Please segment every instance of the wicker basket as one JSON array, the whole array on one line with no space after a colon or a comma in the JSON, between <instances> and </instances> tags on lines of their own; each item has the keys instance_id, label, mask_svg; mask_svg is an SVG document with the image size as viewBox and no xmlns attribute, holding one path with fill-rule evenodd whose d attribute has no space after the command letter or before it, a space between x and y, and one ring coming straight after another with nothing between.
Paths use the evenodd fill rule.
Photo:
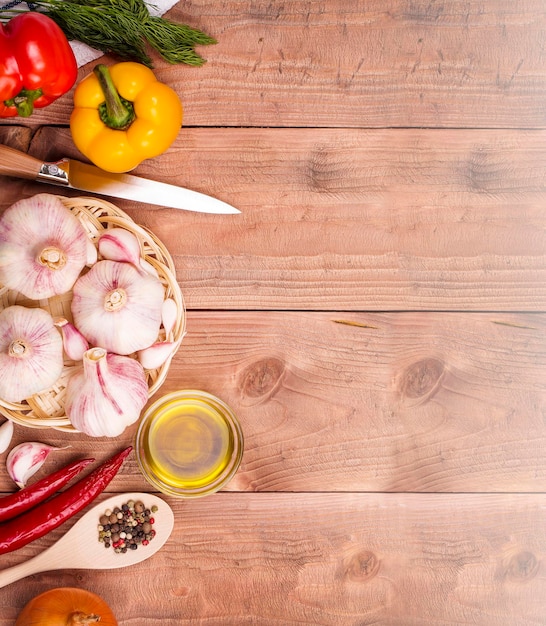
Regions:
<instances>
[{"instance_id":1,"label":"wicker basket","mask_svg":"<svg viewBox=\"0 0 546 626\"><path fill-rule=\"evenodd\" d=\"M93 198L83 197L74 198L60 197L65 206L79 219L92 242L96 244L100 235L109 228L123 228L134 234L140 242L143 258L154 267L165 289L165 297L174 299L177 306L177 320L172 330L167 337L163 328L160 329L159 341L167 340L175 343L176 347L169 359L159 369L146 371L150 397L158 390L166 378L172 357L178 348L185 334L186 319L184 301L175 274L174 263L168 251L155 235L143 227L136 224L128 215L111 203ZM67 381L73 371L82 365L65 359L62 375L52 387L27 399L21 403L9 403L0 399L0 413L15 422L24 426L36 428L51 427L58 430L75 432L64 410L64 399ZM15 304L31 307L42 307L54 317L63 317L72 322L71 307L72 292L44 300L29 300L17 292L0 285L0 310Z\"/></svg>"}]
</instances>

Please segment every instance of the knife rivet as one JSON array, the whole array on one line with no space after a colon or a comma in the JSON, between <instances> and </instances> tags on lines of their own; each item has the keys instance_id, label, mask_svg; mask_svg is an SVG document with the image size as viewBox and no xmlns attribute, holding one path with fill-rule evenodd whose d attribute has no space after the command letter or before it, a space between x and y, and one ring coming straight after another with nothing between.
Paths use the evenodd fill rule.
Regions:
<instances>
[{"instance_id":1,"label":"knife rivet","mask_svg":"<svg viewBox=\"0 0 546 626\"><path fill-rule=\"evenodd\" d=\"M56 165L51 165L47 166L48 173L52 175L57 175L59 172L59 167Z\"/></svg>"}]
</instances>

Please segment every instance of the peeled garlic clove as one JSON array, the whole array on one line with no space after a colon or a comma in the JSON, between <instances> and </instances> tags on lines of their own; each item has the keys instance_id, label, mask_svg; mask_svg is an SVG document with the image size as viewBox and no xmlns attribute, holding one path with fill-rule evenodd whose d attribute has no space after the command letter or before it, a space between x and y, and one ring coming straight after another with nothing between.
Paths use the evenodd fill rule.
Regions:
<instances>
[{"instance_id":1,"label":"peeled garlic clove","mask_svg":"<svg viewBox=\"0 0 546 626\"><path fill-rule=\"evenodd\" d=\"M152 345L145 349L138 352L137 355L138 359L144 368L149 370L160 368L172 354L177 344L173 342L160 342Z\"/></svg>"},{"instance_id":2,"label":"peeled garlic clove","mask_svg":"<svg viewBox=\"0 0 546 626\"><path fill-rule=\"evenodd\" d=\"M128 262L138 267L140 266L141 252L139 241L134 234L129 231L122 228L112 228L104 232L100 237L98 243L98 251L103 258L109 260L123 262Z\"/></svg>"},{"instance_id":3,"label":"peeled garlic clove","mask_svg":"<svg viewBox=\"0 0 546 626\"><path fill-rule=\"evenodd\" d=\"M132 358L109 353L101 348L92 348L84 354L83 369L73 375L67 383L65 405L66 413L75 429L94 437L114 437L120 435L126 427L136 421L148 399L148 386L142 365Z\"/></svg>"},{"instance_id":4,"label":"peeled garlic clove","mask_svg":"<svg viewBox=\"0 0 546 626\"><path fill-rule=\"evenodd\" d=\"M177 319L178 315L178 308L176 302L171 298L166 298L163 303L161 312L162 322L167 337L173 329Z\"/></svg>"},{"instance_id":5,"label":"peeled garlic clove","mask_svg":"<svg viewBox=\"0 0 546 626\"><path fill-rule=\"evenodd\" d=\"M161 321L161 311L165 293L162 283L156 278L148 274L142 273L131 264L107 260L103 260L94 265L89 272L80 277L74 285L71 305L74 324L92 345L99 346L110 352L126 355L148 347L157 340Z\"/></svg>"},{"instance_id":6,"label":"peeled garlic clove","mask_svg":"<svg viewBox=\"0 0 546 626\"><path fill-rule=\"evenodd\" d=\"M14 430L14 426L12 421L8 418L0 427L0 453L5 452L9 446L13 435Z\"/></svg>"},{"instance_id":7,"label":"peeled garlic clove","mask_svg":"<svg viewBox=\"0 0 546 626\"><path fill-rule=\"evenodd\" d=\"M74 325L64 318L55 318L55 325L60 329L63 341L64 350L69 359L77 361L82 359L84 354L89 348L89 344L85 338Z\"/></svg>"},{"instance_id":8,"label":"peeled garlic clove","mask_svg":"<svg viewBox=\"0 0 546 626\"><path fill-rule=\"evenodd\" d=\"M57 196L49 194L40 194L18 201L7 209L0 219L0 283L9 288L17 291L31 299L42 299L69 292L87 261L88 249L88 237L80 222L61 201Z\"/></svg>"},{"instance_id":9,"label":"peeled garlic clove","mask_svg":"<svg viewBox=\"0 0 546 626\"><path fill-rule=\"evenodd\" d=\"M62 339L55 327L51 315L43 309L14 305L0 311L0 398L9 402L19 402L50 387L60 377L63 367Z\"/></svg>"},{"instance_id":10,"label":"peeled garlic clove","mask_svg":"<svg viewBox=\"0 0 546 626\"><path fill-rule=\"evenodd\" d=\"M59 448L38 442L25 442L14 447L10 452L6 460L6 465L8 473L14 482L21 488L25 486L29 478L33 476L41 467L49 455L54 450L59 450L64 448Z\"/></svg>"}]
</instances>

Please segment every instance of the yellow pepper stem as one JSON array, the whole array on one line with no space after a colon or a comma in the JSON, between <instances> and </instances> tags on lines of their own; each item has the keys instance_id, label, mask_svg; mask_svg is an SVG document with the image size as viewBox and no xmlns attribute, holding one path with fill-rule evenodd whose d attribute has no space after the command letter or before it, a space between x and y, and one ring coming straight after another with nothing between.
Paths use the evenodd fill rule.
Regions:
<instances>
[{"instance_id":1,"label":"yellow pepper stem","mask_svg":"<svg viewBox=\"0 0 546 626\"><path fill-rule=\"evenodd\" d=\"M99 106L99 114L103 123L110 128L117 130L124 130L128 128L135 118L134 108L132 103L120 96L114 84L107 66L99 63L93 70L98 80L106 100Z\"/></svg>"}]
</instances>

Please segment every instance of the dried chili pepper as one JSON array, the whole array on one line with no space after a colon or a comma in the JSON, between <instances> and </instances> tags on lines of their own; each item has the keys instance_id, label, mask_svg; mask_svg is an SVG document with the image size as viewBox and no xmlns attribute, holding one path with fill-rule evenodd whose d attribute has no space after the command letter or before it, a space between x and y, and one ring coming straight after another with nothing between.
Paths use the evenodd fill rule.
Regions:
<instances>
[{"instance_id":1,"label":"dried chili pepper","mask_svg":"<svg viewBox=\"0 0 546 626\"><path fill-rule=\"evenodd\" d=\"M3 522L25 512L45 500L63 487L95 459L84 459L75 461L45 477L35 483L16 492L0 499L0 522Z\"/></svg>"},{"instance_id":2,"label":"dried chili pepper","mask_svg":"<svg viewBox=\"0 0 546 626\"><path fill-rule=\"evenodd\" d=\"M0 555L16 550L45 535L59 526L84 508L100 494L117 474L124 460L132 450L131 445L101 465L87 476L56 496L23 514L0 525Z\"/></svg>"}]
</instances>

